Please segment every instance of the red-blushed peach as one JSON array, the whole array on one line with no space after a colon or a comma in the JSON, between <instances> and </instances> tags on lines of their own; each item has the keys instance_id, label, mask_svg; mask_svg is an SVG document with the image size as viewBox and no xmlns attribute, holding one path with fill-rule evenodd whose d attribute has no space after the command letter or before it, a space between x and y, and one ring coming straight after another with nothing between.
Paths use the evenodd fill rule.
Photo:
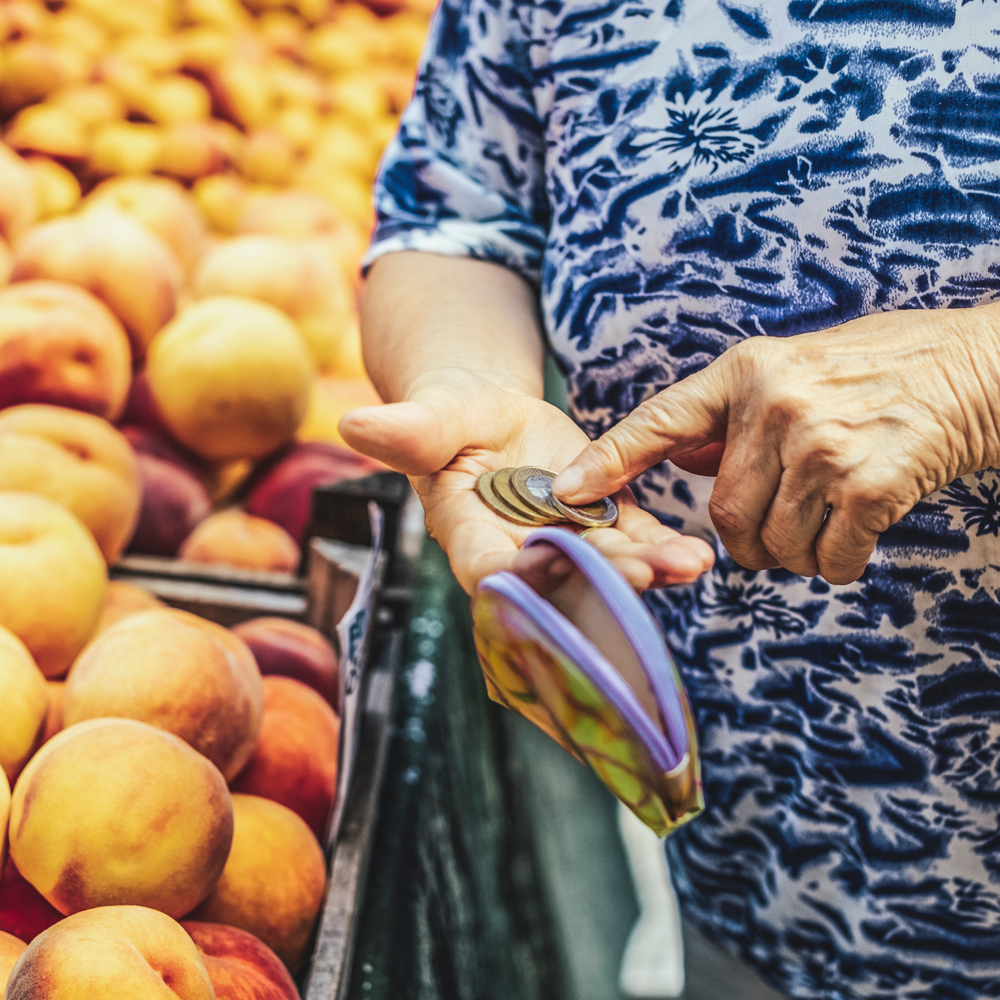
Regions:
<instances>
[{"instance_id":1,"label":"red-blushed peach","mask_svg":"<svg viewBox=\"0 0 1000 1000\"><path fill-rule=\"evenodd\" d=\"M185 268L190 268L203 252L206 238L205 224L193 200L179 183L166 178L150 176L123 176L110 179L100 184L87 196L83 207L85 211L98 207L111 207L133 218L167 243Z\"/></svg>"},{"instance_id":2,"label":"red-blushed peach","mask_svg":"<svg viewBox=\"0 0 1000 1000\"><path fill-rule=\"evenodd\" d=\"M0 728L0 768L12 784L41 741L48 703L48 696L44 678L23 642L7 629L0 626L0 703L3 707Z\"/></svg>"},{"instance_id":3,"label":"red-blushed peach","mask_svg":"<svg viewBox=\"0 0 1000 1000\"><path fill-rule=\"evenodd\" d=\"M183 540L212 512L212 502L204 483L186 462L173 460L151 452L139 450L137 454L137 462L142 485L143 497L138 522L129 545L129 551L150 555L175 556Z\"/></svg>"},{"instance_id":4,"label":"red-blushed peach","mask_svg":"<svg viewBox=\"0 0 1000 1000\"><path fill-rule=\"evenodd\" d=\"M233 845L224 870L212 892L191 915L192 919L236 926L255 935L276 953L294 975L301 967L323 897L326 875L323 855L318 842L304 821L286 806L257 796L236 794L232 796L234 819ZM295 859L293 864L275 865L275 858Z\"/></svg>"},{"instance_id":5,"label":"red-blushed peach","mask_svg":"<svg viewBox=\"0 0 1000 1000\"><path fill-rule=\"evenodd\" d=\"M103 303L79 286L53 281L27 281L0 290L0 408L21 403L46 403L82 410L110 420L117 419L124 407L131 377L131 357L128 337L117 319Z\"/></svg>"},{"instance_id":6,"label":"red-blushed peach","mask_svg":"<svg viewBox=\"0 0 1000 1000\"><path fill-rule=\"evenodd\" d=\"M128 616L144 611L164 607L164 603L147 590L124 580L109 580L103 609L94 634L94 637Z\"/></svg>"},{"instance_id":7,"label":"red-blushed peach","mask_svg":"<svg viewBox=\"0 0 1000 1000\"><path fill-rule=\"evenodd\" d=\"M295 321L311 351L314 362L321 371L332 370L339 355L341 341L352 333L356 309L353 289L322 242L267 234L250 234L221 242L206 253L198 264L191 280L196 297L219 295L239 295L261 300L280 309Z\"/></svg>"},{"instance_id":8,"label":"red-blushed peach","mask_svg":"<svg viewBox=\"0 0 1000 1000\"><path fill-rule=\"evenodd\" d=\"M11 972L20 956L27 947L26 943L20 939L8 933L0 931L0 989L5 989Z\"/></svg>"},{"instance_id":9,"label":"red-blushed peach","mask_svg":"<svg viewBox=\"0 0 1000 1000\"><path fill-rule=\"evenodd\" d=\"M182 560L201 563L217 563L241 568L294 573L300 562L300 551L296 542L283 528L267 519L257 517L235 508L212 514L195 527L179 548L178 555Z\"/></svg>"},{"instance_id":10,"label":"red-blushed peach","mask_svg":"<svg viewBox=\"0 0 1000 1000\"><path fill-rule=\"evenodd\" d=\"M217 1000L199 950L178 922L152 908L133 905L105 905L71 915L37 936L18 959L8 982L5 1000L80 1000L91 997L118 1000Z\"/></svg>"},{"instance_id":11,"label":"red-blushed peach","mask_svg":"<svg viewBox=\"0 0 1000 1000\"><path fill-rule=\"evenodd\" d=\"M248 764L232 784L232 791L264 797L280 803L291 809L305 821L317 838L323 837L332 807L336 788L340 720L323 697L301 682L285 677L264 677L264 712L260 735L255 751Z\"/></svg>"},{"instance_id":12,"label":"red-blushed peach","mask_svg":"<svg viewBox=\"0 0 1000 1000\"><path fill-rule=\"evenodd\" d=\"M62 704L62 695L65 682L61 680L46 680L48 703L41 741L42 745L63 729Z\"/></svg>"},{"instance_id":13,"label":"red-blushed peach","mask_svg":"<svg viewBox=\"0 0 1000 1000\"><path fill-rule=\"evenodd\" d=\"M236 296L212 296L188 306L160 332L151 346L147 366L149 382L156 405L171 435L205 459L260 458L291 439L304 416L314 372L308 349L293 322L279 310L263 302Z\"/></svg>"},{"instance_id":14,"label":"red-blushed peach","mask_svg":"<svg viewBox=\"0 0 1000 1000\"><path fill-rule=\"evenodd\" d=\"M240 639L224 627L179 609L165 608L139 612L121 620L97 636L74 662L63 695L63 716L66 727L90 718L115 717L136 719L175 734L207 757L229 780L239 773L252 755L260 729L263 703L262 679L252 653Z\"/></svg>"},{"instance_id":15,"label":"red-blushed peach","mask_svg":"<svg viewBox=\"0 0 1000 1000\"><path fill-rule=\"evenodd\" d=\"M138 519L141 499L141 487L135 454L125 438L108 422L91 414L44 404L23 404L0 411L0 489L38 493L66 507L88 527L109 564L116 562L132 534Z\"/></svg>"},{"instance_id":16,"label":"red-blushed peach","mask_svg":"<svg viewBox=\"0 0 1000 1000\"><path fill-rule=\"evenodd\" d=\"M287 969L273 951L253 935L238 928L220 924L192 921L182 921L182 925L199 949L216 993L216 1000L299 1000L298 991Z\"/></svg>"},{"instance_id":17,"label":"red-blushed peach","mask_svg":"<svg viewBox=\"0 0 1000 1000\"><path fill-rule=\"evenodd\" d=\"M63 918L63 914L56 910L21 874L12 858L8 857L0 873L0 930L11 934L27 942Z\"/></svg>"},{"instance_id":18,"label":"red-blushed peach","mask_svg":"<svg viewBox=\"0 0 1000 1000\"><path fill-rule=\"evenodd\" d=\"M175 313L182 273L181 266L166 243L133 219L110 209L94 210L87 213L60 218L35 226L21 238L16 247L12 280L55 279L82 286L104 302L123 324L131 340L133 356L142 359L152 338Z\"/></svg>"},{"instance_id":19,"label":"red-blushed peach","mask_svg":"<svg viewBox=\"0 0 1000 1000\"><path fill-rule=\"evenodd\" d=\"M93 633L103 604L107 580L105 561L90 531L68 510L46 497L22 492L0 491L0 624L16 635L25 644L42 673L50 679L62 676Z\"/></svg>"},{"instance_id":20,"label":"red-blushed peach","mask_svg":"<svg viewBox=\"0 0 1000 1000\"><path fill-rule=\"evenodd\" d=\"M266 461L256 470L248 485L246 509L249 513L266 518L280 525L301 545L311 513L312 492L318 486L362 477L385 467L380 464L348 448L322 442L309 442L294 444Z\"/></svg>"},{"instance_id":21,"label":"red-blushed peach","mask_svg":"<svg viewBox=\"0 0 1000 1000\"><path fill-rule=\"evenodd\" d=\"M11 803L10 853L22 875L63 914L111 904L147 905L179 918L190 910L211 891L226 863L233 832L232 802L222 775L210 761L174 735L133 719L99 718L69 726L42 747L24 769L15 786Z\"/></svg>"},{"instance_id":22,"label":"red-blushed peach","mask_svg":"<svg viewBox=\"0 0 1000 1000\"><path fill-rule=\"evenodd\" d=\"M330 641L318 630L308 625L280 617L264 616L233 625L232 631L240 637L251 650L263 675L279 675L293 678L316 690L338 713L340 701L340 675L339 658Z\"/></svg>"}]
</instances>

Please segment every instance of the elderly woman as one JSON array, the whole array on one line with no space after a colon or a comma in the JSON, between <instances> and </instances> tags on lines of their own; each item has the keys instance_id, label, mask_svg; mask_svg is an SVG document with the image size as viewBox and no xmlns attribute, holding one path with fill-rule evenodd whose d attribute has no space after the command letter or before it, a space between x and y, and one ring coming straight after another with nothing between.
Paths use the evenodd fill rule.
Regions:
<instances>
[{"instance_id":1,"label":"elderly woman","mask_svg":"<svg viewBox=\"0 0 1000 1000\"><path fill-rule=\"evenodd\" d=\"M528 463L563 470L555 490L572 503L632 486L617 527L588 535L647 597L681 669L699 721L708 812L667 841L687 917L760 970L785 995L802 999L1000 997L1000 456L1000 235L1000 5L984 0L656 0L444 0L435 20L414 99L382 167L364 319L365 360L388 406L350 414L343 432L357 447L412 475L431 527L467 590L489 572L509 567L544 591L569 571L552 549L517 550L527 532L494 516L472 492L479 472ZM541 400L545 343L569 380L572 420Z\"/></svg>"}]
</instances>

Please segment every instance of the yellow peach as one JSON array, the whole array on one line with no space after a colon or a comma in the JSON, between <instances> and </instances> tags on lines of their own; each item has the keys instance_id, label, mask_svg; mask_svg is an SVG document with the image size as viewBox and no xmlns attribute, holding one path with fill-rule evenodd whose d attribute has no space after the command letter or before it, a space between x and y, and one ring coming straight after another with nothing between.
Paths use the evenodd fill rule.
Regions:
<instances>
[{"instance_id":1,"label":"yellow peach","mask_svg":"<svg viewBox=\"0 0 1000 1000\"><path fill-rule=\"evenodd\" d=\"M62 914L113 904L147 905L176 917L186 914L210 892L223 869L229 853L233 828L232 803L219 769L180 738L137 720L103 717L69 726L46 743L33 757L15 784L11 803L10 854L20 873Z\"/></svg>"},{"instance_id":2,"label":"yellow peach","mask_svg":"<svg viewBox=\"0 0 1000 1000\"><path fill-rule=\"evenodd\" d=\"M106 421L96 416L62 407L39 404L25 404L0 411L0 489L38 493L65 506L89 528L108 563L116 562L131 537L138 519L141 499L139 474L134 452L122 434Z\"/></svg>"},{"instance_id":3,"label":"yellow peach","mask_svg":"<svg viewBox=\"0 0 1000 1000\"><path fill-rule=\"evenodd\" d=\"M263 706L262 680L255 659L243 641L222 626L177 609L159 608L131 614L98 635L84 650L73 665L63 693L63 719L66 726L97 717L120 717L140 720L178 736L208 758L229 780L239 773L253 753L261 725Z\"/></svg>"},{"instance_id":4,"label":"yellow peach","mask_svg":"<svg viewBox=\"0 0 1000 1000\"><path fill-rule=\"evenodd\" d=\"M0 989L5 989L11 973L19 958L27 947L26 943L13 935L6 932L0 931Z\"/></svg>"},{"instance_id":5,"label":"yellow peach","mask_svg":"<svg viewBox=\"0 0 1000 1000\"><path fill-rule=\"evenodd\" d=\"M12 784L41 742L48 706L48 693L44 678L24 644L6 628L0 627L0 703L3 707L3 723L0 727L0 767Z\"/></svg>"},{"instance_id":6,"label":"yellow peach","mask_svg":"<svg viewBox=\"0 0 1000 1000\"><path fill-rule=\"evenodd\" d=\"M85 996L110 1000L215 1000L215 992L198 948L179 923L164 914L143 906L116 905L96 907L65 918L36 937L26 948L11 973L5 1000L82 1000Z\"/></svg>"},{"instance_id":7,"label":"yellow peach","mask_svg":"<svg viewBox=\"0 0 1000 1000\"><path fill-rule=\"evenodd\" d=\"M0 623L22 640L46 678L61 677L92 634L103 604L106 584L106 563L90 531L68 510L46 497L22 492L0 491Z\"/></svg>"},{"instance_id":8,"label":"yellow peach","mask_svg":"<svg viewBox=\"0 0 1000 1000\"><path fill-rule=\"evenodd\" d=\"M245 298L219 295L206 298L186 308L160 332L151 345L147 368L151 390L164 420L174 437L206 459L262 457L292 438L304 415L314 370L307 346L292 320L271 305Z\"/></svg>"}]
</instances>

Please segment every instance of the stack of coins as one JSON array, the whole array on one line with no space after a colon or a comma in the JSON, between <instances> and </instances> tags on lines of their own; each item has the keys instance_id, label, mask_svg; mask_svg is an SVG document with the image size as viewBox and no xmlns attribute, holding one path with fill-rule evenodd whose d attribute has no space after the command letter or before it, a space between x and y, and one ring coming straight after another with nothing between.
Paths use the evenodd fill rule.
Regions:
<instances>
[{"instance_id":1,"label":"stack of coins","mask_svg":"<svg viewBox=\"0 0 1000 1000\"><path fill-rule=\"evenodd\" d=\"M536 526L562 524L575 524L587 527L609 527L615 524L618 516L617 505L609 498L578 506L565 504L553 495L552 485L557 473L537 467L519 467L485 473L478 478L476 488L480 497L490 508L501 516L515 523L526 526Z\"/></svg>"}]
</instances>

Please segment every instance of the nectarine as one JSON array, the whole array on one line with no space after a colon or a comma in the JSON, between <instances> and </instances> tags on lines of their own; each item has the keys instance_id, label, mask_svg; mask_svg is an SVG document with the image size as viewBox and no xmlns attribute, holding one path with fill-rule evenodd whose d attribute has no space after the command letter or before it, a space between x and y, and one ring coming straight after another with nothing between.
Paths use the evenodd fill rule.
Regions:
<instances>
[{"instance_id":1,"label":"nectarine","mask_svg":"<svg viewBox=\"0 0 1000 1000\"><path fill-rule=\"evenodd\" d=\"M238 774L252 755L261 724L263 693L261 677L251 652L239 638L223 627L185 611L163 608L139 612L123 619L98 635L75 661L63 694L63 716L65 726L97 717L119 717L137 719L177 735L207 757L229 779Z\"/></svg>"},{"instance_id":2,"label":"nectarine","mask_svg":"<svg viewBox=\"0 0 1000 1000\"><path fill-rule=\"evenodd\" d=\"M297 988L286 968L272 950L252 934L232 926L195 921L183 921L181 925L188 932L201 954L216 993L216 1000L300 1000Z\"/></svg>"},{"instance_id":3,"label":"nectarine","mask_svg":"<svg viewBox=\"0 0 1000 1000\"><path fill-rule=\"evenodd\" d=\"M279 617L265 616L248 620L233 626L232 631L245 642L253 654L263 675L279 675L293 678L313 688L332 706L335 712L339 711L340 691L340 671L337 653L327 638L318 630L303 623Z\"/></svg>"},{"instance_id":4,"label":"nectarine","mask_svg":"<svg viewBox=\"0 0 1000 1000\"><path fill-rule=\"evenodd\" d=\"M0 290L0 407L32 402L53 404L82 410L114 421L124 407L131 377L130 343L120 323L102 302L80 287L56 281L28 281Z\"/></svg>"},{"instance_id":5,"label":"nectarine","mask_svg":"<svg viewBox=\"0 0 1000 1000\"><path fill-rule=\"evenodd\" d=\"M233 826L232 804L223 777L214 765L177 736L131 719L100 718L68 726L37 752L16 782L12 798L10 853L22 875L51 903L64 914L111 904L147 905L178 917L190 911L212 888L223 869L230 849Z\"/></svg>"},{"instance_id":6,"label":"nectarine","mask_svg":"<svg viewBox=\"0 0 1000 1000\"><path fill-rule=\"evenodd\" d=\"M106 563L90 531L64 507L40 495L0 490L0 623L21 639L46 677L61 677L92 634L103 605L106 583Z\"/></svg>"}]
</instances>

